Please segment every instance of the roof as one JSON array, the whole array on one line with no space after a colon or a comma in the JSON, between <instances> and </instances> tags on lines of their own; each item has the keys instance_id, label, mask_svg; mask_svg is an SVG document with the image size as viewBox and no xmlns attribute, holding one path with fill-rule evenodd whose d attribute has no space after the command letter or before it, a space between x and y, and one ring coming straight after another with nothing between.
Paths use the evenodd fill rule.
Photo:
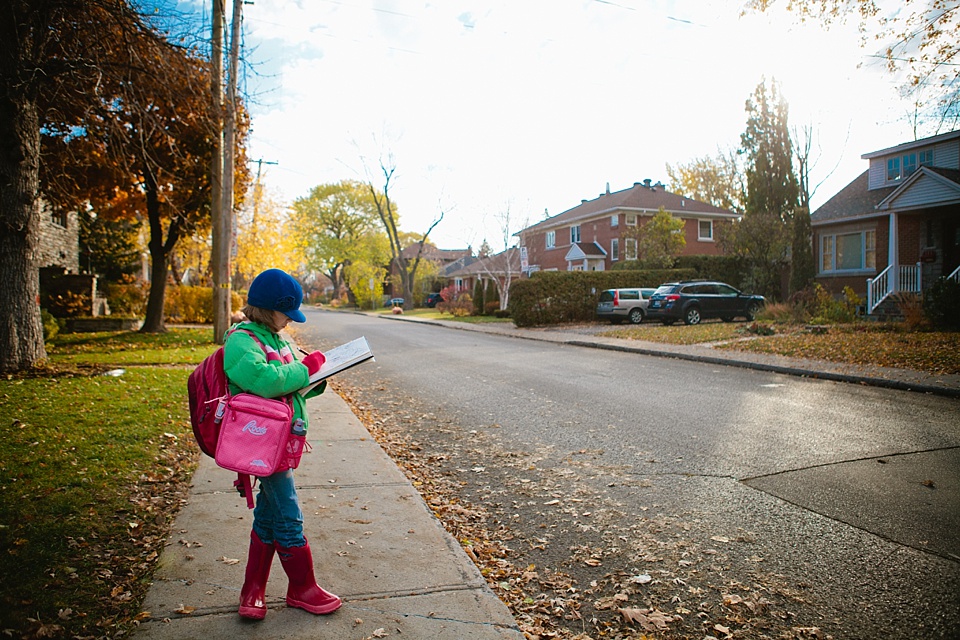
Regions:
<instances>
[{"instance_id":1,"label":"roof","mask_svg":"<svg viewBox=\"0 0 960 640\"><path fill-rule=\"evenodd\" d=\"M510 248L503 252L484 258L475 259L461 269L445 274L449 277L467 277L477 275L495 275L506 274L508 267L511 273L519 274L521 269L520 252L519 248Z\"/></svg>"},{"instance_id":2,"label":"roof","mask_svg":"<svg viewBox=\"0 0 960 640\"><path fill-rule=\"evenodd\" d=\"M582 260L588 258L606 258L607 252L597 242L579 242L573 243L565 256L565 260L570 261Z\"/></svg>"},{"instance_id":3,"label":"roof","mask_svg":"<svg viewBox=\"0 0 960 640\"><path fill-rule=\"evenodd\" d=\"M813 226L883 215L887 215L894 201L925 176L933 176L947 184L952 188L960 188L960 170L936 167L922 166L906 180L896 185L872 190L868 189L868 171L866 171L811 214L811 222Z\"/></svg>"},{"instance_id":4,"label":"roof","mask_svg":"<svg viewBox=\"0 0 960 640\"><path fill-rule=\"evenodd\" d=\"M465 249L440 249L433 245L428 243L424 243L421 258L446 263L453 262L462 258L473 255L472 249L469 247ZM402 251L403 257L409 259L415 259L419 248L419 244L415 243L405 247Z\"/></svg>"},{"instance_id":5,"label":"roof","mask_svg":"<svg viewBox=\"0 0 960 640\"><path fill-rule=\"evenodd\" d=\"M867 216L880 215L875 207L898 187L894 186L872 190L868 190L869 170L864 172L811 214L811 224L815 225L853 218Z\"/></svg>"},{"instance_id":6,"label":"roof","mask_svg":"<svg viewBox=\"0 0 960 640\"><path fill-rule=\"evenodd\" d=\"M605 193L592 200L585 200L579 205L524 229L520 233L536 230L543 230L566 225L582 219L588 219L625 211L632 212L649 211L656 212L661 206L673 215L689 217L703 216L737 218L739 214L668 191L660 183L649 185L645 183L634 183L633 187L611 193Z\"/></svg>"},{"instance_id":7,"label":"roof","mask_svg":"<svg viewBox=\"0 0 960 640\"><path fill-rule=\"evenodd\" d=\"M960 130L950 132L922 139L904 143L891 147L868 153L862 155L861 158L866 159L870 159L881 156L898 154L918 147L936 144L960 137Z\"/></svg>"}]
</instances>

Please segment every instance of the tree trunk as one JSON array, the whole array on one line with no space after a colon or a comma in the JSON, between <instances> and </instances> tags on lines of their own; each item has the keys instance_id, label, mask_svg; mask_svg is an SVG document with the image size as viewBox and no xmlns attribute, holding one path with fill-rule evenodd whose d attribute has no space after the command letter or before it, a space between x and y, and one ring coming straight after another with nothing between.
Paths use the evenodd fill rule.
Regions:
<instances>
[{"instance_id":1,"label":"tree trunk","mask_svg":"<svg viewBox=\"0 0 960 640\"><path fill-rule=\"evenodd\" d=\"M164 305L168 268L168 253L165 248L163 240L163 232L159 210L160 206L155 178L148 168L145 172L145 196L150 232L148 247L151 258L151 281L144 321L140 331L144 333L166 333L164 313Z\"/></svg>"},{"instance_id":2,"label":"tree trunk","mask_svg":"<svg viewBox=\"0 0 960 640\"><path fill-rule=\"evenodd\" d=\"M0 372L8 373L27 369L46 358L39 304L39 275L36 255L41 221L38 195L39 185L39 166L40 128L36 100L6 87L0 96L0 283ZM1 77L12 77L4 72Z\"/></svg>"}]
</instances>

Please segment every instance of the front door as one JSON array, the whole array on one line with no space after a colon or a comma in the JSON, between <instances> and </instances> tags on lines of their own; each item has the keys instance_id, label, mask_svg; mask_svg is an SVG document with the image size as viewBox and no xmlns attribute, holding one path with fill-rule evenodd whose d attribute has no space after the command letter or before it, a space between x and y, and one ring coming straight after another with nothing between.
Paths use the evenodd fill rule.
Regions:
<instances>
[{"instance_id":1,"label":"front door","mask_svg":"<svg viewBox=\"0 0 960 640\"><path fill-rule=\"evenodd\" d=\"M960 217L954 212L947 212L943 219L943 275L948 277L960 264Z\"/></svg>"}]
</instances>

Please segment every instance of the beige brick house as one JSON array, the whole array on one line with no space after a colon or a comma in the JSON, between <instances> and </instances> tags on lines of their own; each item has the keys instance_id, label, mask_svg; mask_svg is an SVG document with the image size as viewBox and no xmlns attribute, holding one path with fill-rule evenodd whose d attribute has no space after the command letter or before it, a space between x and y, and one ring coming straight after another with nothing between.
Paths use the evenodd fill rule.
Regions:
<instances>
[{"instance_id":1,"label":"beige brick house","mask_svg":"<svg viewBox=\"0 0 960 640\"><path fill-rule=\"evenodd\" d=\"M606 192L591 200L583 199L579 205L524 229L518 233L521 246L527 249L528 272L543 270L607 270L620 260L637 259L636 243L626 232L646 223L662 207L673 216L683 220L686 243L683 255L718 255L722 253L715 239L718 227L740 217L735 213L667 191L661 183L652 184L649 179L620 191L610 192L608 185Z\"/></svg>"}]
</instances>

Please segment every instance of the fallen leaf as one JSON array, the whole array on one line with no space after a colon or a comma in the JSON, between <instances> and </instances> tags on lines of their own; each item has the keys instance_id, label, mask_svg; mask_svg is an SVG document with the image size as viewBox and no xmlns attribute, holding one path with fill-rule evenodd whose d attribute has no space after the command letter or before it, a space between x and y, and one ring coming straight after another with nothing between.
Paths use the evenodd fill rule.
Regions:
<instances>
[{"instance_id":1,"label":"fallen leaf","mask_svg":"<svg viewBox=\"0 0 960 640\"><path fill-rule=\"evenodd\" d=\"M178 608L174 610L174 614L175 613L182 615L190 615L197 609L194 607L181 604Z\"/></svg>"}]
</instances>

